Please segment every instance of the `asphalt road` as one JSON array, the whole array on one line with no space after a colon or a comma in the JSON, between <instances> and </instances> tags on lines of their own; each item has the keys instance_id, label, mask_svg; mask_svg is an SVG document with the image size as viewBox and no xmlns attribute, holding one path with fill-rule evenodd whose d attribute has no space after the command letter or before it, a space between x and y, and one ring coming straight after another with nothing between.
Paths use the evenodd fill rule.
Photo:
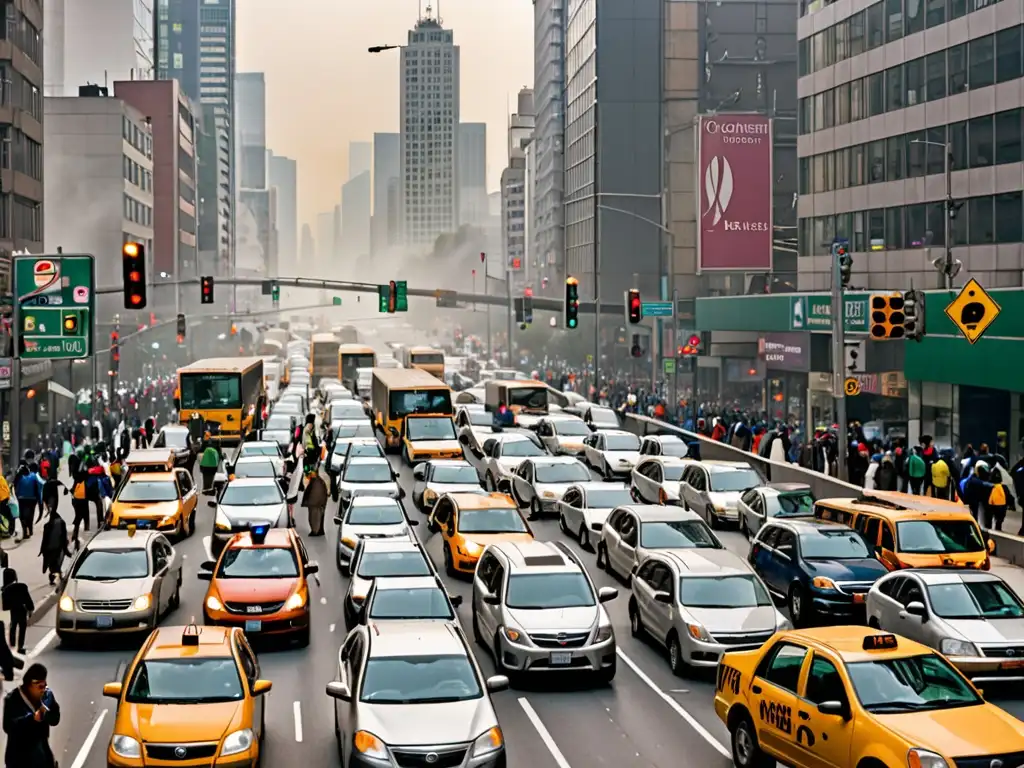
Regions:
<instances>
[{"instance_id":1,"label":"asphalt road","mask_svg":"<svg viewBox=\"0 0 1024 768\"><path fill-rule=\"evenodd\" d=\"M506 738L509 768L591 768L599 766L676 768L684 755L687 764L715 768L731 765L728 733L713 712L713 675L688 680L672 675L663 650L630 636L627 612L628 588L594 566L594 553L580 552L597 586L617 586L621 595L605 606L614 624L619 654L618 674L610 686L595 687L585 680L550 677L524 690L513 690L494 695L494 703ZM335 677L338 651L345 634L342 605L346 584L333 563L337 529L331 520L334 508L329 508L326 537L304 539L312 558L320 563L319 585L311 588L315 604L311 645L302 650L257 647L263 677L274 682L269 697L265 765L338 765L331 703L323 689ZM70 768L103 768L113 720L115 702L101 697L102 684L117 678L118 667L131 659L139 643L64 651L55 640L52 613L30 629L29 646L49 671L49 682L62 706L63 722L51 734L52 745L61 765ZM200 563L208 557L205 532L211 529L213 511L200 501L198 533L178 546L186 562L181 606L163 622L182 625L194 617L200 620L206 584L195 577ZM407 496L409 517L422 520L415 530L442 574L440 540L426 529L426 516L411 506L412 471L395 458ZM464 627L469 627L471 584L443 576L451 593L464 596L459 612ZM531 523L539 539L564 539L555 520ZM726 532L721 536L729 548L745 555L748 545L740 533ZM1008 699L996 701L1019 718L1024 718L1024 702ZM494 673L490 655L473 646L485 674ZM305 537L308 530L301 510L297 511L298 529Z\"/></svg>"}]
</instances>

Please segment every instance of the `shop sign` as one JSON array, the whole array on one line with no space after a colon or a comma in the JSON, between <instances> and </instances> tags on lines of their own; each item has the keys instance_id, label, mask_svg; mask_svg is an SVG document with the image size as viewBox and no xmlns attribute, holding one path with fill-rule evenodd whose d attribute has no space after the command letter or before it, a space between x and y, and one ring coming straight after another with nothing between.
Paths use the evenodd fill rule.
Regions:
<instances>
[{"instance_id":1,"label":"shop sign","mask_svg":"<svg viewBox=\"0 0 1024 768\"><path fill-rule=\"evenodd\" d=\"M778 333L764 335L759 340L759 357L765 361L766 368L770 370L779 370L805 372L809 370L809 338L806 334L796 333Z\"/></svg>"}]
</instances>

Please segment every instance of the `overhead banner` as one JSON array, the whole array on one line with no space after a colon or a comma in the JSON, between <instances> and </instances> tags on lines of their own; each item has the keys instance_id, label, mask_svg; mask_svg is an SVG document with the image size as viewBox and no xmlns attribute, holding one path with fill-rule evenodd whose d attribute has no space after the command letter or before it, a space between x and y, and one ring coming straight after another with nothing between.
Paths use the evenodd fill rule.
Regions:
<instances>
[{"instance_id":1,"label":"overhead banner","mask_svg":"<svg viewBox=\"0 0 1024 768\"><path fill-rule=\"evenodd\" d=\"M698 116L698 186L700 193L698 260L701 270L724 270L770 272L773 264L773 227L772 192L773 182L772 123L768 117L758 114L724 114Z\"/></svg>"}]
</instances>

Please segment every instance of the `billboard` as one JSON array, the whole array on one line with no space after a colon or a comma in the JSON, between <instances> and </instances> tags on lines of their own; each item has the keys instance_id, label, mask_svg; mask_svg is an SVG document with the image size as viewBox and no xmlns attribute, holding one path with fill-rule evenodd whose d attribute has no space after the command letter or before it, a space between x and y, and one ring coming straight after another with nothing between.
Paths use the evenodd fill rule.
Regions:
<instances>
[{"instance_id":1,"label":"billboard","mask_svg":"<svg viewBox=\"0 0 1024 768\"><path fill-rule=\"evenodd\" d=\"M697 141L699 205L698 218L698 262L700 270L731 270L765 272L772 271L773 235L772 188L773 173L771 120L763 114L739 114L699 115Z\"/></svg>"}]
</instances>

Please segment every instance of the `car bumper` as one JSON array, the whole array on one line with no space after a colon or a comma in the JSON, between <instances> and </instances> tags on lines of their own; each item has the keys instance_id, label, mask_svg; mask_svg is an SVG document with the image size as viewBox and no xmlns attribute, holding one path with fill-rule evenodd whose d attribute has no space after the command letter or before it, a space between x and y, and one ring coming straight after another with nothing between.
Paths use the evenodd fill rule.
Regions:
<instances>
[{"instance_id":1,"label":"car bumper","mask_svg":"<svg viewBox=\"0 0 1024 768\"><path fill-rule=\"evenodd\" d=\"M126 530L133 525L138 530L154 530L166 533L178 531L181 526L181 517L177 517L170 522L161 524L162 518L128 518L119 516L113 523L112 527L122 530Z\"/></svg>"},{"instance_id":2,"label":"car bumper","mask_svg":"<svg viewBox=\"0 0 1024 768\"><path fill-rule=\"evenodd\" d=\"M150 757L142 758L125 758L118 755L108 745L107 754L107 768L148 768L156 766L160 767L189 768L255 768L259 761L258 746L247 753L242 753L224 757L188 759L182 760L156 760Z\"/></svg>"},{"instance_id":3,"label":"car bumper","mask_svg":"<svg viewBox=\"0 0 1024 768\"><path fill-rule=\"evenodd\" d=\"M559 511L559 507L560 499L556 498L552 498L536 497L541 513L546 514L557 514Z\"/></svg>"},{"instance_id":4,"label":"car bumper","mask_svg":"<svg viewBox=\"0 0 1024 768\"><path fill-rule=\"evenodd\" d=\"M947 658L959 671L974 682L992 682L1024 680L1024 658L974 657L953 656Z\"/></svg>"},{"instance_id":5,"label":"car bumper","mask_svg":"<svg viewBox=\"0 0 1024 768\"><path fill-rule=\"evenodd\" d=\"M478 758L471 757L468 751L465 759L457 768L505 768L507 760L506 748L503 748L494 752ZM386 759L369 758L360 753L351 752L347 764L350 768L396 768L400 764L391 756Z\"/></svg>"},{"instance_id":6,"label":"car bumper","mask_svg":"<svg viewBox=\"0 0 1024 768\"><path fill-rule=\"evenodd\" d=\"M712 668L717 666L723 654L727 652L754 650L760 648L764 643L754 642L747 644L720 643L714 640L708 641L695 640L688 632L684 635L680 635L681 639L680 645L684 661L690 666Z\"/></svg>"},{"instance_id":7,"label":"car bumper","mask_svg":"<svg viewBox=\"0 0 1024 768\"><path fill-rule=\"evenodd\" d=\"M712 508L712 511L716 519L726 522L734 523L738 524L740 515L737 508Z\"/></svg>"},{"instance_id":8,"label":"car bumper","mask_svg":"<svg viewBox=\"0 0 1024 768\"><path fill-rule=\"evenodd\" d=\"M472 575L475 571L478 562L483 550L475 553L468 553L457 547L452 551L452 560L454 568L459 572Z\"/></svg>"},{"instance_id":9,"label":"car bumper","mask_svg":"<svg viewBox=\"0 0 1024 768\"><path fill-rule=\"evenodd\" d=\"M308 608L293 611L251 615L230 613L225 611L219 611L212 614L204 608L204 618L206 623L213 626L240 627L249 637L268 636L280 636L308 630L310 626L310 612ZM258 629L253 622L259 622Z\"/></svg>"},{"instance_id":10,"label":"car bumper","mask_svg":"<svg viewBox=\"0 0 1024 768\"><path fill-rule=\"evenodd\" d=\"M348 565L351 561L354 552L354 548L343 542L339 541L337 548L337 554L338 562L342 565Z\"/></svg>"},{"instance_id":11,"label":"car bumper","mask_svg":"<svg viewBox=\"0 0 1024 768\"><path fill-rule=\"evenodd\" d=\"M505 668L522 672L546 673L564 671L589 671L596 672L615 665L616 653L616 644L614 638L601 642L577 648L544 648L522 645L509 641L503 633L499 633L499 650Z\"/></svg>"},{"instance_id":12,"label":"car bumper","mask_svg":"<svg viewBox=\"0 0 1024 768\"><path fill-rule=\"evenodd\" d=\"M123 611L97 612L76 610L72 611L63 611L58 609L56 629L62 634L104 634L128 634L151 630L157 623L155 611L152 607L143 611ZM109 626L106 625L109 618Z\"/></svg>"},{"instance_id":13,"label":"car bumper","mask_svg":"<svg viewBox=\"0 0 1024 768\"><path fill-rule=\"evenodd\" d=\"M811 604L815 612L821 615L838 616L846 618L852 618L863 619L866 614L866 604L862 601L856 601L850 597L839 599L835 596L826 596L814 593L811 597ZM858 598L865 597L858 594Z\"/></svg>"}]
</instances>

